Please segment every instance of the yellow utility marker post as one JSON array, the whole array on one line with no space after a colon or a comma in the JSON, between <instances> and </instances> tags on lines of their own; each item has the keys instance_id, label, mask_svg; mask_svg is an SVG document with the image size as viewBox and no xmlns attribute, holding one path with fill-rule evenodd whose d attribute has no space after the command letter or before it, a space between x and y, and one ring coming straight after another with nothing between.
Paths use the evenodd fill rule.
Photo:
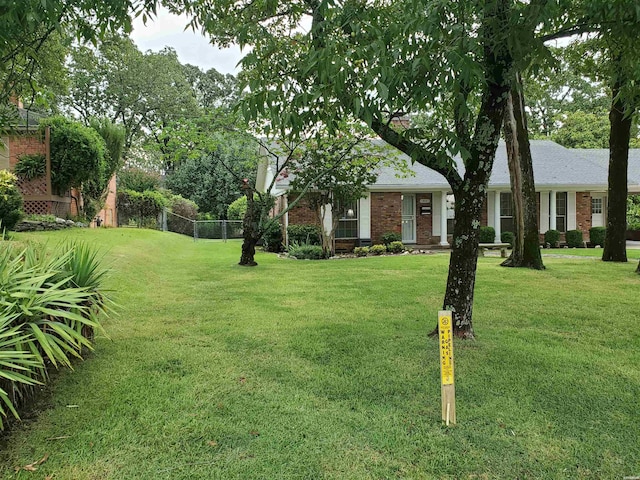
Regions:
<instances>
[{"instance_id":1,"label":"yellow utility marker post","mask_svg":"<svg viewBox=\"0 0 640 480\"><path fill-rule=\"evenodd\" d=\"M452 311L439 311L438 317L439 337L439 345L441 373L442 420L445 421L447 426L451 424L456 424L455 395L454 369L453 348L453 336Z\"/></svg>"}]
</instances>

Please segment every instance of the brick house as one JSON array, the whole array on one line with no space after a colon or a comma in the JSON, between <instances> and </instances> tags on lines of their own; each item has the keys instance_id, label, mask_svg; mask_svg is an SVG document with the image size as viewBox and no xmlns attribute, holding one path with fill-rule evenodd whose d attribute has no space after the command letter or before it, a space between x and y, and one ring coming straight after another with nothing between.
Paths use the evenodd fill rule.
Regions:
<instances>
[{"instance_id":1,"label":"brick house","mask_svg":"<svg viewBox=\"0 0 640 480\"><path fill-rule=\"evenodd\" d=\"M46 164L44 176L31 180L19 179L18 186L23 197L23 212L28 215L53 215L64 218L78 216L83 206L83 201L81 193L75 189L65 192L54 192L52 188L51 177L50 128L46 127L42 132L39 127L39 122L42 116L24 108L18 100L17 105L18 120L16 124L11 126L0 138L2 145L0 149L0 169L13 171L20 158L24 155L40 154L44 156ZM111 179L109 193L104 209L99 214L104 225L115 226L115 177Z\"/></svg>"},{"instance_id":2,"label":"brick house","mask_svg":"<svg viewBox=\"0 0 640 480\"><path fill-rule=\"evenodd\" d=\"M347 207L336 232L336 250L349 250L355 246L381 243L383 232L401 233L403 244L449 246L453 227L455 200L444 177L432 170L419 164L411 164L408 157L400 155L414 172L413 176L399 176L390 168L382 168L375 184L369 186L365 197ZM580 229L587 240L590 227L606 225L608 170L608 151L592 150L571 150L547 140L533 140L531 145L539 215L539 229L542 241L545 231L554 229L564 233L569 230ZM513 231L513 209L505 145L502 141L498 148L485 203L481 224L494 227L498 242L502 232ZM283 225L315 223L315 217L308 207L298 205L284 216ZM630 152L629 169L629 193L640 193L640 150ZM294 193L288 191L289 178L278 180L273 193L280 197L280 204L284 205ZM266 185L273 176L270 167L259 170L258 185ZM458 169L463 172L463 162L458 159Z\"/></svg>"},{"instance_id":3,"label":"brick house","mask_svg":"<svg viewBox=\"0 0 640 480\"><path fill-rule=\"evenodd\" d=\"M43 132L39 128L40 115L23 108L18 103L18 120L16 124L11 126L0 138L4 147L0 149L0 169L6 169L12 172L22 155L40 154L45 157L46 169L45 176L28 181L20 178L18 185L23 197L23 211L27 214L51 214L62 217L77 216L82 205L80 196L75 192L65 192L59 195L52 192L51 177L50 132L48 126Z\"/></svg>"}]
</instances>

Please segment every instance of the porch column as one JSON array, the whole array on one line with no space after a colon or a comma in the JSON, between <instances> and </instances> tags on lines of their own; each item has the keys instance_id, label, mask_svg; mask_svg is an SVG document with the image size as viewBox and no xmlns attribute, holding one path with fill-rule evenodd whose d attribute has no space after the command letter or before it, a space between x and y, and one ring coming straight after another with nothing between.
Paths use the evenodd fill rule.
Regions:
<instances>
[{"instance_id":1,"label":"porch column","mask_svg":"<svg viewBox=\"0 0 640 480\"><path fill-rule=\"evenodd\" d=\"M495 191L494 194L494 218L495 242L500 244L501 240L501 222L500 220L501 214L500 191Z\"/></svg>"},{"instance_id":2,"label":"porch column","mask_svg":"<svg viewBox=\"0 0 640 480\"><path fill-rule=\"evenodd\" d=\"M549 212L549 199L550 195L548 191L544 191L540 193L539 229L539 233L545 233L549 228L549 221L550 217Z\"/></svg>"},{"instance_id":3,"label":"porch column","mask_svg":"<svg viewBox=\"0 0 640 480\"><path fill-rule=\"evenodd\" d=\"M448 246L449 244L447 240L447 202L446 200L447 194L446 190L441 192L440 219L440 246Z\"/></svg>"},{"instance_id":4,"label":"porch column","mask_svg":"<svg viewBox=\"0 0 640 480\"><path fill-rule=\"evenodd\" d=\"M550 218L549 227L550 230L557 230L556 215L557 210L556 203L556 191L552 190L550 193L550 203L549 214Z\"/></svg>"}]
</instances>

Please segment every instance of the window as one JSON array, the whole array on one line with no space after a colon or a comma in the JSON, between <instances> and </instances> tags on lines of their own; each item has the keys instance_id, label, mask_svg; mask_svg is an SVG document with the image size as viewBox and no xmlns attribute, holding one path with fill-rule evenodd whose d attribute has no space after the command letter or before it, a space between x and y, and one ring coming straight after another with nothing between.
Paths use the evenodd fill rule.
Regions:
<instances>
[{"instance_id":1,"label":"window","mask_svg":"<svg viewBox=\"0 0 640 480\"><path fill-rule=\"evenodd\" d=\"M603 206L603 199L601 198L591 198L591 211L592 215L595 214L602 214Z\"/></svg>"},{"instance_id":2,"label":"window","mask_svg":"<svg viewBox=\"0 0 640 480\"><path fill-rule=\"evenodd\" d=\"M556 229L560 232L566 232L567 210L567 192L556 192Z\"/></svg>"},{"instance_id":3,"label":"window","mask_svg":"<svg viewBox=\"0 0 640 480\"><path fill-rule=\"evenodd\" d=\"M500 195L500 232L510 232L514 233L514 223L513 219L514 209L511 192L501 192Z\"/></svg>"},{"instance_id":4,"label":"window","mask_svg":"<svg viewBox=\"0 0 640 480\"><path fill-rule=\"evenodd\" d=\"M341 212L335 234L335 239L341 239L358 238L358 201L348 203L344 206L340 205L336 208Z\"/></svg>"},{"instance_id":5,"label":"window","mask_svg":"<svg viewBox=\"0 0 640 480\"><path fill-rule=\"evenodd\" d=\"M448 194L446 197L447 226L447 233L452 234L454 229L455 221L455 196L452 194Z\"/></svg>"}]
</instances>

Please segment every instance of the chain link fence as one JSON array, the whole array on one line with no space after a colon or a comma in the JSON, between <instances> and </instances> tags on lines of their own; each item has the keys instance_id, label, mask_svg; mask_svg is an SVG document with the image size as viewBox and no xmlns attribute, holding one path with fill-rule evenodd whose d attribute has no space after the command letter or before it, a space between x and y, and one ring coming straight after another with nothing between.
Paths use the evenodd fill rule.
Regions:
<instances>
[{"instance_id":1,"label":"chain link fence","mask_svg":"<svg viewBox=\"0 0 640 480\"><path fill-rule=\"evenodd\" d=\"M239 239L243 238L242 221L212 220L193 220L174 213L166 209L163 214L162 225L163 231L169 231L186 235L194 238L194 241L200 239L220 239L224 241L231 239Z\"/></svg>"}]
</instances>

